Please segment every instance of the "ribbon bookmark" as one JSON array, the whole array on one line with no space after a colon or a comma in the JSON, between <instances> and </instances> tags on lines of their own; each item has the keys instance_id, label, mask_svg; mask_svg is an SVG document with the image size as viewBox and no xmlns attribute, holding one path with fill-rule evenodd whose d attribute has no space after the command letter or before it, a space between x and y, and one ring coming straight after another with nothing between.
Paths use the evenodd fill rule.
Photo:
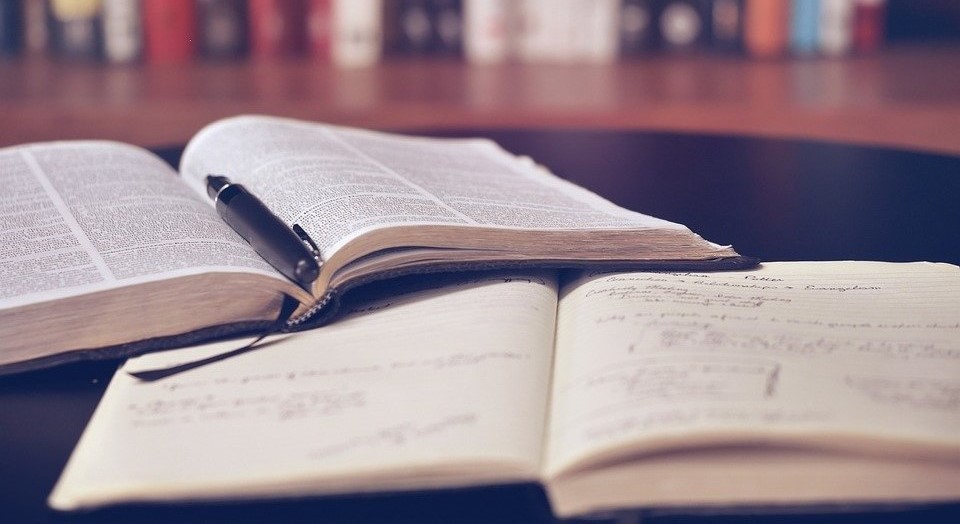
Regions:
<instances>
[{"instance_id":1,"label":"ribbon bookmark","mask_svg":"<svg viewBox=\"0 0 960 524\"><path fill-rule=\"evenodd\" d=\"M127 371L128 374L142 381L151 382L204 366L213 363L221 361L270 345L271 344L260 344L266 337L280 332L299 305L299 301L288 295L284 295L284 299L278 316L274 323L255 339L239 348L198 360L166 367L136 371Z\"/></svg>"}]
</instances>

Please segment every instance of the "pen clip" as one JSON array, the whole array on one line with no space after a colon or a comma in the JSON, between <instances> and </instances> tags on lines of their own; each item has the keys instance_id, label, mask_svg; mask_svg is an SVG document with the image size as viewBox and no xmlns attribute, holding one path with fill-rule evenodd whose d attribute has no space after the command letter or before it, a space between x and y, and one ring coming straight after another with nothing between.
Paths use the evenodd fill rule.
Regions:
<instances>
[{"instance_id":1,"label":"pen clip","mask_svg":"<svg viewBox=\"0 0 960 524\"><path fill-rule=\"evenodd\" d=\"M308 249L317 261L322 265L322 260L319 248L306 231L298 224L293 224L292 229L295 234L299 237L301 241Z\"/></svg>"}]
</instances>

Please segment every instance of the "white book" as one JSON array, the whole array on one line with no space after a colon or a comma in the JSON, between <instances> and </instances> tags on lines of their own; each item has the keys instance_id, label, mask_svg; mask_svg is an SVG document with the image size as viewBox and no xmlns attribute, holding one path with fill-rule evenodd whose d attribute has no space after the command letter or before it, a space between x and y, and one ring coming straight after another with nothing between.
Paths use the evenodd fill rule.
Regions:
<instances>
[{"instance_id":1,"label":"white book","mask_svg":"<svg viewBox=\"0 0 960 524\"><path fill-rule=\"evenodd\" d=\"M463 4L464 38L464 52L469 61L475 63L494 63L503 62L510 59L514 52L517 20L516 7L517 2L513 0L465 0Z\"/></svg>"},{"instance_id":2,"label":"white book","mask_svg":"<svg viewBox=\"0 0 960 524\"><path fill-rule=\"evenodd\" d=\"M332 0L332 16L331 57L334 64L343 67L368 67L378 63L382 55L383 43L383 7L382 0Z\"/></svg>"},{"instance_id":3,"label":"white book","mask_svg":"<svg viewBox=\"0 0 960 524\"><path fill-rule=\"evenodd\" d=\"M820 39L820 50L825 54L831 56L838 56L848 53L852 47L853 33L854 0L821 0L820 7L820 19L819 31Z\"/></svg>"}]
</instances>

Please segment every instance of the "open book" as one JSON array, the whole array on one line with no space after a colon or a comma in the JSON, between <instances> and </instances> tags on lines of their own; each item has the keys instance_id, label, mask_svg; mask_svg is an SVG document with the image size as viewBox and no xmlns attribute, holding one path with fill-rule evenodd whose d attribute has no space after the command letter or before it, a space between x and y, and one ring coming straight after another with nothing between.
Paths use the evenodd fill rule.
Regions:
<instances>
[{"instance_id":1,"label":"open book","mask_svg":"<svg viewBox=\"0 0 960 524\"><path fill-rule=\"evenodd\" d=\"M89 509L120 503L236 499L424 489L533 481L544 485L556 515L566 516L635 507L911 503L960 500L960 269L953 265L924 263L769 263L753 271L706 273L582 273L561 284L551 272L484 274L452 280L439 289L400 288L346 303L347 316L323 329L291 334L254 353L153 383L140 382L126 373L220 351L216 345L146 355L127 362L115 376L48 501L59 510Z\"/></svg>"},{"instance_id":2,"label":"open book","mask_svg":"<svg viewBox=\"0 0 960 524\"><path fill-rule=\"evenodd\" d=\"M411 272L434 272L486 267L605 265L632 268L729 268L754 264L728 248L708 243L683 226L622 209L588 191L557 178L528 159L512 155L488 140L416 138L266 117L247 116L215 122L197 134L183 153L179 176L159 158L140 148L112 142L53 142L0 149L0 209L3 247L0 251L0 372L81 358L116 357L269 326L276 319L284 296L301 303L286 327L290 330L320 324L334 316L341 294L358 284ZM324 263L311 289L302 289L270 266L219 217L205 192L204 181L208 174L225 175L247 187L289 226L299 225L319 248Z\"/></svg>"}]
</instances>

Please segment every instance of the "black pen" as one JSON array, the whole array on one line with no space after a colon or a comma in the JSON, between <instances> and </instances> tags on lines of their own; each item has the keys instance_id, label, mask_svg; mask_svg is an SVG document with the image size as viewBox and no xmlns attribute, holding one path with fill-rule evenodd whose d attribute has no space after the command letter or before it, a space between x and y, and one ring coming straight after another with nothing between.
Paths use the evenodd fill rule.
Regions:
<instances>
[{"instance_id":1,"label":"black pen","mask_svg":"<svg viewBox=\"0 0 960 524\"><path fill-rule=\"evenodd\" d=\"M316 247L298 226L291 229L256 197L239 184L232 183L227 177L218 175L207 175L207 194L214 200L216 209L225 222L250 244L257 253L281 273L303 287L308 288L319 275L320 267Z\"/></svg>"}]
</instances>

